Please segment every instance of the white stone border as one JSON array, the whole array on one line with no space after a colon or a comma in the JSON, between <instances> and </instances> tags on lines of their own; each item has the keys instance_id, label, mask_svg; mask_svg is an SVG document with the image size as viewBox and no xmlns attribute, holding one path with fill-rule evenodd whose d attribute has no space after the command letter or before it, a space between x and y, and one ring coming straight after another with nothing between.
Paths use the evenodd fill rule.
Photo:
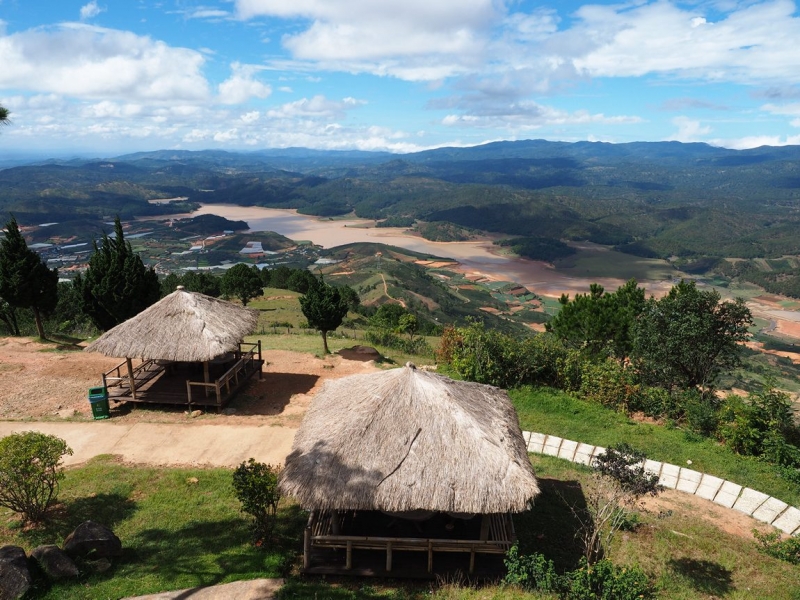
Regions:
<instances>
[{"instance_id":1,"label":"white stone border","mask_svg":"<svg viewBox=\"0 0 800 600\"><path fill-rule=\"evenodd\" d=\"M772 525L783 532L792 535L800 535L800 510L780 500L763 493L708 474L670 464L647 460L644 465L646 470L658 476L660 485L703 498L725 507L740 511L762 522ZM594 446L541 433L522 431L528 452L552 456L588 466L594 457L606 451L604 447Z\"/></svg>"}]
</instances>

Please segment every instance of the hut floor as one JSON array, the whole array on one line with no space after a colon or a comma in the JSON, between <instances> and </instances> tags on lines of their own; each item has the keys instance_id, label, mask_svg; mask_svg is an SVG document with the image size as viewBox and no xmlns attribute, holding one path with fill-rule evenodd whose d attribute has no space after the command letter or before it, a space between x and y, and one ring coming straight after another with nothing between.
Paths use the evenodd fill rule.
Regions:
<instances>
[{"instance_id":1,"label":"hut floor","mask_svg":"<svg viewBox=\"0 0 800 600\"><path fill-rule=\"evenodd\" d=\"M131 402L151 404L180 405L188 405L188 399L186 381L200 382L204 381L203 363L171 363L165 366L154 363L145 371L141 371L136 374L136 399L132 397L130 388L126 383L108 388L109 400L115 402ZM254 360L255 368L244 371L240 375L238 385L232 386L229 395L225 389L222 396L222 404L218 405L216 395L211 389L207 395L202 393L199 388L194 388L192 396L192 405L222 408L252 377L260 372L264 363L264 360ZM227 371L232 363L213 364L209 365L209 378L212 383Z\"/></svg>"},{"instance_id":2,"label":"hut floor","mask_svg":"<svg viewBox=\"0 0 800 600\"><path fill-rule=\"evenodd\" d=\"M432 572L428 572L428 552L424 543L416 550L392 550L392 571L386 571L386 549L377 550L358 548L352 549L352 569L346 569L346 550L342 548L331 548L312 543L309 566L304 569L304 573L325 575L345 575L431 579L443 576L453 576L459 573L472 579L495 579L505 574L504 554L476 553L474 571L469 574L470 552L433 551ZM418 540L431 539L440 540L479 540L481 532L481 515L466 519L455 518L443 513L437 513L427 520L417 521L399 518L377 511L360 511L344 513L340 535L379 538L402 538Z\"/></svg>"},{"instance_id":3,"label":"hut floor","mask_svg":"<svg viewBox=\"0 0 800 600\"><path fill-rule=\"evenodd\" d=\"M474 573L469 573L470 553L456 553L434 552L432 572L428 572L427 567L428 556L426 552L393 550L392 571L386 571L386 552L381 550L352 549L352 569L346 569L346 549L314 548L312 552L309 568L303 569L303 573L314 575L339 575L389 578L434 579L444 578L449 580L462 575L471 580L497 580L505 575L504 556L493 554L476 554Z\"/></svg>"}]
</instances>

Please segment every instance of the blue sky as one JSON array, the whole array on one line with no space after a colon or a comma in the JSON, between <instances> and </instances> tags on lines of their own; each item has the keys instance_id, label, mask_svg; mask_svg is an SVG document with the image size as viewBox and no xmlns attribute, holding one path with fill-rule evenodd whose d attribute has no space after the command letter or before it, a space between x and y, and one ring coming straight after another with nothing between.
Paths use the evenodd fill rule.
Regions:
<instances>
[{"instance_id":1,"label":"blue sky","mask_svg":"<svg viewBox=\"0 0 800 600\"><path fill-rule=\"evenodd\" d=\"M511 0L111 0L0 0L0 103L11 111L12 124L0 132L0 152L85 153L105 156L131 151L173 148L245 150L272 147L413 151L448 145L473 145L495 140L698 141L734 148L800 143L800 14L794 2L733 0L595 3Z\"/></svg>"}]
</instances>

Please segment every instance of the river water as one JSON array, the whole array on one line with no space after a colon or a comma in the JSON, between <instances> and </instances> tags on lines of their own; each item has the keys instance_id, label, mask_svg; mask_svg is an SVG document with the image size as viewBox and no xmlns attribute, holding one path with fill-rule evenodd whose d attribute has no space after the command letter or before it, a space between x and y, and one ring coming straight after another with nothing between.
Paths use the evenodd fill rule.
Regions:
<instances>
[{"instance_id":1,"label":"river water","mask_svg":"<svg viewBox=\"0 0 800 600\"><path fill-rule=\"evenodd\" d=\"M597 282L612 291L625 282L620 279L594 278L590 281L586 279L568 277L559 273L546 263L498 254L492 239L461 242L435 242L427 240L403 228L375 228L374 221L354 218L333 220L299 214L294 210L214 204L204 206L189 215L175 215L180 217L213 214L233 220L247 221L251 231L273 231L297 241L307 240L326 248L357 242L382 243L437 257L452 258L460 264L459 270L471 275L482 275L490 279L516 282L539 294L556 297L564 293L587 292L590 283Z\"/></svg>"}]
</instances>

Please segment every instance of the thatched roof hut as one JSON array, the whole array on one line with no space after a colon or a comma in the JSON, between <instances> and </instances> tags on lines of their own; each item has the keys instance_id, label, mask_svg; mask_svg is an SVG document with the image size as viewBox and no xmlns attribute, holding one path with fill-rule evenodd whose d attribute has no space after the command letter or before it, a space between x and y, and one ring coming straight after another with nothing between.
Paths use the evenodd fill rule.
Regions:
<instances>
[{"instance_id":1,"label":"thatched roof hut","mask_svg":"<svg viewBox=\"0 0 800 600\"><path fill-rule=\"evenodd\" d=\"M244 336L252 332L258 321L257 311L199 293L186 291L180 285L177 290L130 319L109 330L88 346L85 350L99 352L108 356L191 362L209 361L226 353L237 351Z\"/></svg>"},{"instance_id":2,"label":"thatched roof hut","mask_svg":"<svg viewBox=\"0 0 800 600\"><path fill-rule=\"evenodd\" d=\"M328 381L315 398L298 432L279 483L284 494L297 498L304 508L318 510L436 511L481 514L519 512L526 510L539 490L513 406L505 392L492 386L454 380L418 369L409 363L403 368Z\"/></svg>"}]
</instances>

